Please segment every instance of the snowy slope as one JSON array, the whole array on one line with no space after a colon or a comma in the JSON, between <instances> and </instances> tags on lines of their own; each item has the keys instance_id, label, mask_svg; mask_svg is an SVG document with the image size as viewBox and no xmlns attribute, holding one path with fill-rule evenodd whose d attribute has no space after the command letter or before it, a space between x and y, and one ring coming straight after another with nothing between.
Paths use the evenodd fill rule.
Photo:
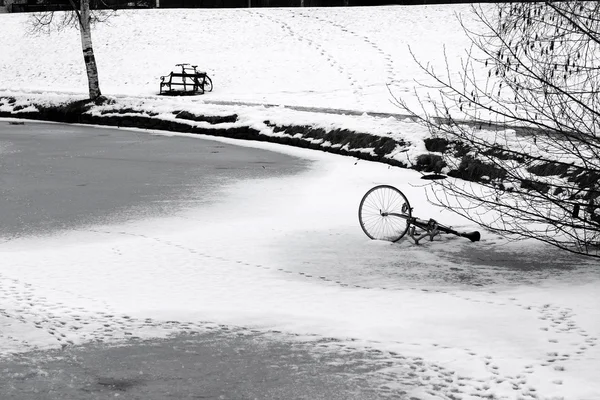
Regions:
<instances>
[{"instance_id":1,"label":"snowy slope","mask_svg":"<svg viewBox=\"0 0 600 400\"><path fill-rule=\"evenodd\" d=\"M234 101L393 112L399 111L391 102L391 94L411 97L415 79L423 80L424 76L417 70L409 52L409 44L423 61L432 61L443 67L443 47L451 54L463 54L467 42L454 13L467 12L468 6L457 6L276 9L203 9L122 11L107 24L97 25L93 32L94 47L100 73L100 81L104 94L150 96L157 94L159 78L173 69L176 63L186 62L196 64L213 78L215 91L202 99L208 101ZM30 27L26 14L7 14L2 16L0 50L0 90L50 91L87 93L78 30L70 29L50 34L29 34ZM453 57L451 63L458 63L458 57Z\"/></svg>"}]
</instances>

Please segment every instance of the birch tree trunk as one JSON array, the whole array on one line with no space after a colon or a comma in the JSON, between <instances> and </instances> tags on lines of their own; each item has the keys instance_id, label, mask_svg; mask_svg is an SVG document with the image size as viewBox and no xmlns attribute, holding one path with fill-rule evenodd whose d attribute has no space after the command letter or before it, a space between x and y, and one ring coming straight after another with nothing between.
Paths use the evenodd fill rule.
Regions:
<instances>
[{"instance_id":1,"label":"birch tree trunk","mask_svg":"<svg viewBox=\"0 0 600 400\"><path fill-rule=\"evenodd\" d=\"M84 60L87 74L90 99L95 99L101 96L101 93L99 85L98 71L93 50L92 43L90 17L90 0L81 0L79 15L79 23L81 40Z\"/></svg>"}]
</instances>

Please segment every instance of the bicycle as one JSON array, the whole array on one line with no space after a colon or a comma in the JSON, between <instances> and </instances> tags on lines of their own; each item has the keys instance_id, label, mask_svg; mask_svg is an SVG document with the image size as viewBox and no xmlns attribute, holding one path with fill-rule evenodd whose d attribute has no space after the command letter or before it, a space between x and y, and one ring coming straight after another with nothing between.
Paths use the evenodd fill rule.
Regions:
<instances>
[{"instance_id":1,"label":"bicycle","mask_svg":"<svg viewBox=\"0 0 600 400\"><path fill-rule=\"evenodd\" d=\"M408 233L416 245L424 238L428 237L432 242L434 237L442 233L447 233L466 238L474 242L479 241L481 237L479 231L469 232L459 232L448 226L439 223L433 219L425 220L412 216L413 209L405 195L395 187L388 185L380 185L372 188L364 195L360 203L358 213L361 228L368 237L374 240L384 240L392 242L397 242ZM417 232L417 228L424 232Z\"/></svg>"},{"instance_id":2,"label":"bicycle","mask_svg":"<svg viewBox=\"0 0 600 400\"><path fill-rule=\"evenodd\" d=\"M178 95L203 94L206 92L211 92L213 89L213 84L211 79L206 73L197 70L197 65L186 64L176 64L176 66L181 67L181 72L179 73L172 72L165 76L161 76L160 89L159 94ZM182 89L176 89L173 87L182 87ZM162 89L166 87L166 91Z\"/></svg>"},{"instance_id":3,"label":"bicycle","mask_svg":"<svg viewBox=\"0 0 600 400\"><path fill-rule=\"evenodd\" d=\"M212 80L210 78L205 72L197 71L197 65L192 65L185 63L181 64L176 64L176 66L181 66L183 75L193 75L193 78L187 78L193 80L195 84L203 89L203 92L211 92L213 88Z\"/></svg>"}]
</instances>

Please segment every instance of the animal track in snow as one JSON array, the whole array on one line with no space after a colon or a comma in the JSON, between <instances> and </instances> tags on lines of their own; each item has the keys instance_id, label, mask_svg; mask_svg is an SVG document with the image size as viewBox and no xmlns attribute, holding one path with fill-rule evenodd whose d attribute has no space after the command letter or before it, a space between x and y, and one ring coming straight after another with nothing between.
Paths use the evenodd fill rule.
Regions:
<instances>
[{"instance_id":1,"label":"animal track in snow","mask_svg":"<svg viewBox=\"0 0 600 400\"><path fill-rule=\"evenodd\" d=\"M213 259L225 262L236 268L254 268L294 275L299 278L351 288L390 290L410 290L434 294L443 294L475 303L495 305L499 307L517 307L531 314L532 318L545 317L541 321L548 330L542 331L549 340L555 338L561 342L561 350L543 352L540 357L546 365L535 363L525 366L522 375L510 376L502 373L503 365L491 357L469 349L463 349L466 355L482 363L489 376L481 381L458 376L453 372L418 358L391 353L382 355L381 365L389 364L390 371L381 368L385 373L376 373L384 391L392 393L394 389L393 382L403 382L409 385L420 385L432 393L441 393L448 398L460 398L466 396L477 396L485 398L498 385L509 385L522 398L534 398L536 390L528 384L527 378L542 366L559 373L567 368L561 364L575 356L569 349L564 349L563 343L573 343L572 347L584 352L598 340L576 324L572 310L550 304L528 304L515 298L503 299L498 293L491 296L485 292L457 293L448 290L375 286L356 284L337 278L331 278L322 274L291 270L263 264L249 262L242 257L231 257L212 255L201 249L158 237L123 231L118 234L141 238L194 255L194 259ZM109 307L102 305L104 312L93 312L81 308L72 310L64 304L50 301L41 295L30 285L0 275L0 290L12 301L9 308L0 308L0 316L31 325L53 338L59 346L67 346L85 341L111 341L144 336L145 331L160 331L164 333L195 332L217 329L225 332L232 328L202 322L168 321L157 321L150 319L138 319L112 312ZM426 345L439 349L450 349L443 342ZM94 230L94 232L115 235L113 231ZM327 348L333 344L321 343L319 347ZM412 343L417 349L425 345L418 343ZM18 342L11 342L10 346L19 346ZM238 330L236 334L245 334ZM401 343L405 347L411 344ZM377 355L377 351L368 352Z\"/></svg>"},{"instance_id":2,"label":"animal track in snow","mask_svg":"<svg viewBox=\"0 0 600 400\"><path fill-rule=\"evenodd\" d=\"M592 337L586 337L587 333L578 327L572 318L572 310L568 308L561 308L550 304L534 305L524 304L514 297L492 301L482 292L477 292L471 295L460 294L455 292L437 289L430 292L444 294L475 303L482 303L504 307L508 306L518 307L527 311L537 313L540 320L548 323L547 327L542 327L542 332L548 332L548 343L558 343L562 340L560 336L569 335L572 340L572 335L577 334L586 341L577 340L577 347L573 352L580 357L590 345L594 346L597 339ZM429 289L377 286L369 286L358 284L351 284L338 279L328 277L324 275L316 275L302 271L296 271L273 267L267 265L247 262L243 260L210 255L204 252L171 241L139 234L120 232L121 234L135 236L156 241L165 245L175 247L181 250L190 252L207 259L214 259L251 268L276 271L304 279L320 281L346 288L389 290L397 291L404 290L416 290L428 293ZM541 364L559 363L569 359L570 354L566 353L559 357L547 356ZM489 361L485 365L493 376L500 376L500 370L498 366ZM525 373L532 373L532 368L526 368ZM475 294L483 297L481 299L474 297ZM110 235L115 232L102 232ZM472 351L468 354L474 355Z\"/></svg>"},{"instance_id":3,"label":"animal track in snow","mask_svg":"<svg viewBox=\"0 0 600 400\"><path fill-rule=\"evenodd\" d=\"M315 19L324 24L332 26L362 42L366 43L369 46L378 54L380 58L384 60L385 68L387 75L385 80L387 85L393 85L397 83L394 72L396 70L392 56L386 52L366 35L363 35L352 30L346 26L317 15L309 13L300 12L297 14L305 18Z\"/></svg>"},{"instance_id":4,"label":"animal track in snow","mask_svg":"<svg viewBox=\"0 0 600 400\"><path fill-rule=\"evenodd\" d=\"M363 88L359 80L346 68L329 52L320 44L296 31L287 23L278 19L274 16L266 13L255 11L246 11L252 15L256 15L269 21L278 26L284 31L286 35L292 38L314 50L324 58L325 58L330 67L334 68L336 70L347 79L357 102L362 105L362 92Z\"/></svg>"},{"instance_id":5,"label":"animal track in snow","mask_svg":"<svg viewBox=\"0 0 600 400\"><path fill-rule=\"evenodd\" d=\"M186 330L204 331L204 323L176 322L159 323L150 319L140 320L131 317L110 312L96 311L88 311L79 307L74 309L65 304L58 302L50 302L46 297L35 295L31 285L0 275L0 304L4 305L0 310L0 315L11 325L16 323L26 326L30 326L32 331L39 331L47 338L39 342L15 339L0 330L0 343L9 343L9 347L0 346L0 355L16 351L31 350L41 345L46 346L53 342L58 346L62 347L93 340L101 342L131 337L149 330L170 333ZM26 301L22 301L23 297L19 293L27 293Z\"/></svg>"}]
</instances>

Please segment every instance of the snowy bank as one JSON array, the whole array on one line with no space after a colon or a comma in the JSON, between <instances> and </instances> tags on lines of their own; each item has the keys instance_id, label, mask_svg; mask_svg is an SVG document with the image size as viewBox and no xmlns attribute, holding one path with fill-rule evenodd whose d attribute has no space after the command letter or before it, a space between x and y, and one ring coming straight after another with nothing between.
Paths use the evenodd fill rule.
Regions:
<instances>
[{"instance_id":1,"label":"snowy bank","mask_svg":"<svg viewBox=\"0 0 600 400\"><path fill-rule=\"evenodd\" d=\"M0 117L13 117L31 119L160 130L207 135L249 140L265 141L324 151L397 166L420 169L419 156L427 152L423 141L429 132L408 120L392 116L385 118L373 116L366 113L359 115L343 115L303 111L282 107L220 105L195 103L168 98L164 99L112 98L98 104L85 100L72 100L70 96L22 95L17 94L0 98Z\"/></svg>"}]
</instances>

